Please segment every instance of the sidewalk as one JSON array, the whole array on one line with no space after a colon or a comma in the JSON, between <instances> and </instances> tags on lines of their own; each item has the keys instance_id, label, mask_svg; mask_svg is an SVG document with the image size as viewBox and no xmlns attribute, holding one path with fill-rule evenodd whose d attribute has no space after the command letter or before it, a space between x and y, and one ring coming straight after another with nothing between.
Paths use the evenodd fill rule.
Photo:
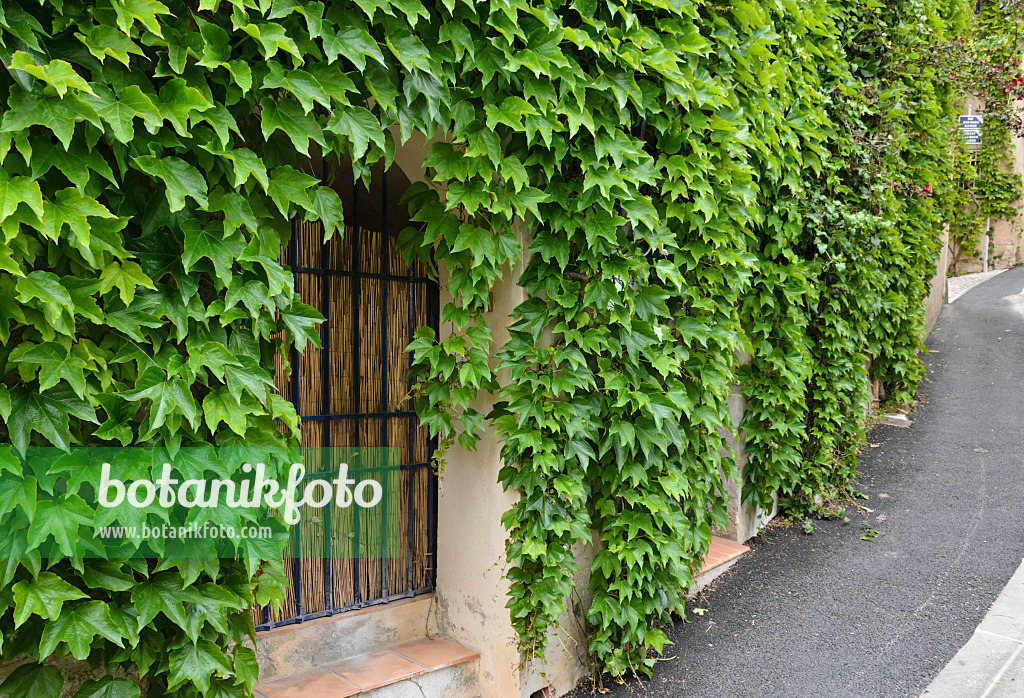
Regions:
<instances>
[{"instance_id":1,"label":"sidewalk","mask_svg":"<svg viewBox=\"0 0 1024 698\"><path fill-rule=\"evenodd\" d=\"M1024 561L1022 563L970 640L943 670L922 695L931 698L963 698L967 696L982 698L1012 698L1024 696L1024 574Z\"/></svg>"},{"instance_id":2,"label":"sidewalk","mask_svg":"<svg viewBox=\"0 0 1024 698\"><path fill-rule=\"evenodd\" d=\"M987 272L981 272L961 275L947 278L947 303L952 303L973 288L1003 272L1007 271L1007 269L1000 269Z\"/></svg>"}]
</instances>

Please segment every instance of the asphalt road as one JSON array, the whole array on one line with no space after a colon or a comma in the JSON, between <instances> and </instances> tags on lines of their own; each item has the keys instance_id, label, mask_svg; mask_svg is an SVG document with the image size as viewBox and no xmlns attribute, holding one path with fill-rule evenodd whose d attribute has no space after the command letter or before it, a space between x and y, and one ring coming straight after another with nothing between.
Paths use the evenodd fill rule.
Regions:
<instances>
[{"instance_id":1,"label":"asphalt road","mask_svg":"<svg viewBox=\"0 0 1024 698\"><path fill-rule=\"evenodd\" d=\"M851 523L815 521L816 533L806 536L799 526L773 526L748 543L752 550L688 606L688 623L679 622L669 633L672 644L648 681L623 686L610 684L609 698L644 696L703 698L917 697L968 639L1024 557L1024 447L1024 269L1022 265L987 281L943 309L937 326L926 342L931 352L924 359L928 369L910 429L881 425L872 428L862 455L859 488L870 497L858 502L875 513L850 513ZM866 519L880 532L871 543L860 540ZM589 686L573 695L591 695Z\"/></svg>"}]
</instances>

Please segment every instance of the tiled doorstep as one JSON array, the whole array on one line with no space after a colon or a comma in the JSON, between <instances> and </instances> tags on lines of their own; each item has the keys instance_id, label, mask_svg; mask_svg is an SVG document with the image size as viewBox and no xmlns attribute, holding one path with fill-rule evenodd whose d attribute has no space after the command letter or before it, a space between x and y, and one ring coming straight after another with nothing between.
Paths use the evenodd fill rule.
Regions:
<instances>
[{"instance_id":1,"label":"tiled doorstep","mask_svg":"<svg viewBox=\"0 0 1024 698\"><path fill-rule=\"evenodd\" d=\"M733 560L749 550L747 546L720 538L712 536L709 550L699 574L703 574L717 567Z\"/></svg>"},{"instance_id":2,"label":"tiled doorstep","mask_svg":"<svg viewBox=\"0 0 1024 698\"><path fill-rule=\"evenodd\" d=\"M747 546L713 536L711 542L708 553L705 558L701 569L695 577L692 585L686 595L692 598L700 591L735 563L738 557L749 550Z\"/></svg>"},{"instance_id":3,"label":"tiled doorstep","mask_svg":"<svg viewBox=\"0 0 1024 698\"><path fill-rule=\"evenodd\" d=\"M1009 698L1024 695L1024 562L1022 562L970 639L939 674L921 696L929 698Z\"/></svg>"},{"instance_id":4,"label":"tiled doorstep","mask_svg":"<svg viewBox=\"0 0 1024 698\"><path fill-rule=\"evenodd\" d=\"M326 666L258 684L255 689L259 698L344 698L427 673L475 659L478 653L457 643L439 638L427 637L403 643L386 649L357 656Z\"/></svg>"}]
</instances>

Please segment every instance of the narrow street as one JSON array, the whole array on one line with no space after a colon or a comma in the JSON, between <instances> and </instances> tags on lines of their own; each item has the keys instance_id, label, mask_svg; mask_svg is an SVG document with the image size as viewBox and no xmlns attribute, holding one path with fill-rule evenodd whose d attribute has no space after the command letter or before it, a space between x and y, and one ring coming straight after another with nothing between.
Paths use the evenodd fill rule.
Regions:
<instances>
[{"instance_id":1,"label":"narrow street","mask_svg":"<svg viewBox=\"0 0 1024 698\"><path fill-rule=\"evenodd\" d=\"M665 696L695 698L754 696L775 698L850 697L880 698L918 696L967 641L1024 557L1024 468L1021 461L1024 418L1024 265L989 279L946 307L927 343L932 353L924 358L928 370L910 428L881 425L872 428L862 454L859 487L869 498L856 503L873 511L849 511L850 523L815 520L815 534L806 535L800 526L773 526L749 542L752 551L688 605L688 621L668 631L673 643L645 685L611 686L610 696ZM879 532L875 541L861 540L866 520Z\"/></svg>"}]
</instances>

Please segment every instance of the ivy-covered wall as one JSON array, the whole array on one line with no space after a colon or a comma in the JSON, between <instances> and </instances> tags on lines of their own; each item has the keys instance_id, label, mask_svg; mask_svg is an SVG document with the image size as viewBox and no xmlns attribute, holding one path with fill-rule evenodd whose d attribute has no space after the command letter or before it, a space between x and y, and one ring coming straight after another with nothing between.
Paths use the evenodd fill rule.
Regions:
<instances>
[{"instance_id":1,"label":"ivy-covered wall","mask_svg":"<svg viewBox=\"0 0 1024 698\"><path fill-rule=\"evenodd\" d=\"M441 341L425 330L414 340L417 412L445 446L471 449L485 428L494 428L502 441L501 483L519 497L505 515L510 613L524 657L540 656L577 571L572 545L595 534L601 543L590 570L589 648L600 670L647 673L667 640L663 633L727 509L722 478L737 475L723 434L731 385L740 382L749 403L745 500L757 503L777 491L797 514L845 491L854 475L870 378L883 379L896 399L909 400L921 375L922 306L956 178L949 155L963 88L933 49L952 46L970 24L964 0L748 0L604 3L593 0L361 0L325 3L296 0L12 0L0 12L0 435L11 445L293 444L295 414L263 369L275 351L316 340L317 314L299 301L277 257L293 216L323 220L329 235L341 230L342 202L306 171L309 154L350 159L361 177L415 133L436 140L424 162L427 179L406 196L416 224L400 237L406 253L446 267L450 297L440 319L456 331ZM257 667L240 640L253 629L247 606L281 597L280 551L239 549L237 559L133 561L32 558L30 540L70 538L96 518L74 490L88 479L33 471L10 457L0 462L0 521L11 533L0 544L17 549L0 568L2 657L31 656L0 688L16 698L58 695L64 678L45 660L64 651L103 666L110 675L77 691L76 698L140 695L123 670L138 669L153 696L242 696L250 693ZM515 225L526 225L532 240L507 343L495 347L485 319L492 288L522 257ZM35 509L32 492L58 481L68 489L58 511ZM482 390L500 399L488 415L471 407Z\"/></svg>"},{"instance_id":2,"label":"ivy-covered wall","mask_svg":"<svg viewBox=\"0 0 1024 698\"><path fill-rule=\"evenodd\" d=\"M953 159L962 186L947 197L945 205L949 212L950 244L954 272L983 271L986 258L989 270L1010 267L1024 260L1023 226L1019 216L1020 200L1024 194L1024 146L1021 114L1018 109L1023 91L1019 67L1022 55L1019 8L1008 11L995 3L983 3L974 20L974 30L966 42L947 54L960 60L950 62L951 77L961 79L965 93L964 111L983 115L980 144L956 143ZM988 234L988 248L983 247Z\"/></svg>"}]
</instances>

